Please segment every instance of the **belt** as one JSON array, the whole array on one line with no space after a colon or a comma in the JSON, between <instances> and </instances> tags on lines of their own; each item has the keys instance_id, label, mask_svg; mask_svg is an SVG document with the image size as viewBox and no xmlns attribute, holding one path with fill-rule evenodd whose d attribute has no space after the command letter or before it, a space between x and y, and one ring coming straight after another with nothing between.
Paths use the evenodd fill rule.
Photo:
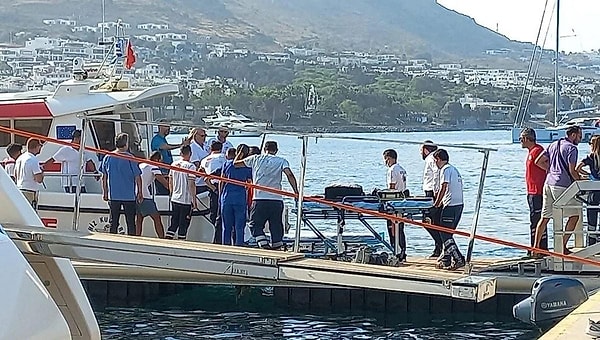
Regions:
<instances>
[{"instance_id":1,"label":"belt","mask_svg":"<svg viewBox=\"0 0 600 340\"><path fill-rule=\"evenodd\" d=\"M26 189L20 189L20 191L33 193L36 194L38 193L38 191Z\"/></svg>"}]
</instances>

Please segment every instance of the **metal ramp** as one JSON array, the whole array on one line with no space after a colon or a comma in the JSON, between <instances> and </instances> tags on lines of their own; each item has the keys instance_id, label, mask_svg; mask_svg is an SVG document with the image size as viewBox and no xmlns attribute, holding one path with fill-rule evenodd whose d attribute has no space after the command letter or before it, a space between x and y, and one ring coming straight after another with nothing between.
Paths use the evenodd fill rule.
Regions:
<instances>
[{"instance_id":1,"label":"metal ramp","mask_svg":"<svg viewBox=\"0 0 600 340\"><path fill-rule=\"evenodd\" d=\"M305 258L302 254L271 251L249 248L226 246L192 242L167 240L96 233L51 231L37 227L25 227L5 225L5 230L22 252L28 254L68 258L77 261L90 261L177 271L188 273L201 273L234 277L239 281L243 280L267 282L272 285L284 284L288 286L295 282L327 285L340 287L361 288L442 296L481 302L496 295L496 279L492 277L469 276L461 273L436 270L430 267L419 268L409 265L398 267L389 267Z\"/></svg>"},{"instance_id":2,"label":"metal ramp","mask_svg":"<svg viewBox=\"0 0 600 340\"><path fill-rule=\"evenodd\" d=\"M583 230L583 214L582 203L584 208L592 208L587 197L590 192L600 191L600 181L587 181L576 181L570 185L554 203L552 220L553 224L554 246L554 251L562 253L563 249L562 245L562 241L565 234L565 223L566 217L563 209L574 208L579 208L580 210L578 223L574 231L574 251L571 255L583 258L600 260L600 244L591 245L586 247L585 236L592 233ZM556 272L570 272L574 271L579 272L596 272L600 271L600 267L569 260L553 257L548 259L548 267ZM579 205L573 205L573 200L577 201Z\"/></svg>"}]
</instances>

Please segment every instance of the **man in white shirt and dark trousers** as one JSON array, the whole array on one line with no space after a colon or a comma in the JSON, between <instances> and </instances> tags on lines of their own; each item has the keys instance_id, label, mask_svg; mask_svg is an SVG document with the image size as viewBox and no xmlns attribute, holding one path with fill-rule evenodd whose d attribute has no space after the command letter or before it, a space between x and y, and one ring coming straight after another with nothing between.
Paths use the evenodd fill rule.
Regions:
<instances>
[{"instance_id":1,"label":"man in white shirt and dark trousers","mask_svg":"<svg viewBox=\"0 0 600 340\"><path fill-rule=\"evenodd\" d=\"M171 170L169 174L169 187L171 194L172 215L170 225L166 234L166 239L186 239L187 233L191 220L193 209L197 208L195 188L195 175L185 172L175 170ZM172 163L172 166L193 171L197 171L195 165L189 161L192 153L190 145L183 145L180 150L181 159Z\"/></svg>"},{"instance_id":2,"label":"man in white shirt and dark trousers","mask_svg":"<svg viewBox=\"0 0 600 340\"><path fill-rule=\"evenodd\" d=\"M203 159L209 155L210 150L206 142L207 135L205 130L201 128L194 128L190 133L188 139L191 140L190 147L191 145L192 155L190 160L200 172L201 167L200 164ZM196 194L198 194L209 191L209 190L203 177L197 175L196 180Z\"/></svg>"},{"instance_id":3,"label":"man in white shirt and dark trousers","mask_svg":"<svg viewBox=\"0 0 600 340\"><path fill-rule=\"evenodd\" d=\"M17 186L35 210L37 209L38 195L41 183L43 182L44 174L40 166L37 156L40 152L42 147L41 141L37 139L31 138L27 141L27 151L19 156L15 163L15 177Z\"/></svg>"},{"instance_id":4,"label":"man in white shirt and dark trousers","mask_svg":"<svg viewBox=\"0 0 600 340\"><path fill-rule=\"evenodd\" d=\"M462 178L458 170L449 163L449 156L446 150L439 149L434 152L434 157L437 165L440 170L440 190L436 197L435 206L441 209L441 215L440 224L441 226L455 230L459 223L462 213L464 205L463 200L463 183ZM440 236L443 243L443 252L438 261L436 267L442 269L451 270L455 270L465 266L465 259L455 242L451 233L440 232Z\"/></svg>"},{"instance_id":5,"label":"man in white shirt and dark trousers","mask_svg":"<svg viewBox=\"0 0 600 340\"><path fill-rule=\"evenodd\" d=\"M250 216L252 236L256 239L259 247L265 249L280 250L284 249L283 239L284 231L282 219L284 205L282 195L255 189ZM290 168L287 160L276 155L278 148L276 141L266 141L264 148L264 153L259 155L253 155L243 159L236 159L233 164L237 167L249 166L252 170L252 180L253 184L280 190L282 189L282 174L285 174L294 192L298 193L297 181ZM271 246L264 233L264 228L267 221L269 222L269 227L271 238Z\"/></svg>"},{"instance_id":6,"label":"man in white shirt and dark trousers","mask_svg":"<svg viewBox=\"0 0 600 340\"><path fill-rule=\"evenodd\" d=\"M387 189L397 190L403 193L406 189L406 171L397 162L397 152L392 149L386 149L383 153L384 162L388 168L387 170L386 179ZM400 253L396 254L401 262L402 261L406 260L406 240L404 230L404 223L399 221L398 226L398 242L400 249ZM388 220L387 223L388 232L391 246L395 248L395 227L394 229L395 222Z\"/></svg>"},{"instance_id":7,"label":"man in white shirt and dark trousers","mask_svg":"<svg viewBox=\"0 0 600 340\"><path fill-rule=\"evenodd\" d=\"M205 181L209 190L210 206L210 213L209 218L215 229L213 240L213 244L222 244L222 220L220 214L219 194L218 187L218 181L211 180L206 177ZM201 171L203 171L207 174L221 176L221 172L226 160L224 154L220 151L224 148L220 141L214 141L210 147L211 153L200 162Z\"/></svg>"},{"instance_id":8,"label":"man in white shirt and dark trousers","mask_svg":"<svg viewBox=\"0 0 600 340\"><path fill-rule=\"evenodd\" d=\"M435 195L439 190L439 168L437 167L435 159L433 155L437 148L431 140L426 140L421 147L421 154L425 163L423 175L423 190L426 197L432 197L435 203ZM443 247L439 232L433 229L425 228L431 236L434 241L434 250L432 254L429 258L432 259L437 259L441 254ZM440 225L440 210L435 207L431 209L429 214L425 219L429 219L429 223L436 225Z\"/></svg>"},{"instance_id":9,"label":"man in white shirt and dark trousers","mask_svg":"<svg viewBox=\"0 0 600 340\"><path fill-rule=\"evenodd\" d=\"M146 216L150 216L153 221L156 234L160 238L164 238L165 236L163 224L154 199L156 192L155 180L159 182L166 188L170 188L168 182L162 174L160 167L146 163L140 163L139 167L141 171L141 175L143 198L142 202L138 202L137 206L136 227L136 235L140 237L142 233L143 221ZM162 162L162 154L158 151L154 151L150 157L150 161L158 162Z\"/></svg>"},{"instance_id":10,"label":"man in white shirt and dark trousers","mask_svg":"<svg viewBox=\"0 0 600 340\"><path fill-rule=\"evenodd\" d=\"M61 171L63 175L61 182L66 193L76 193L76 189L79 182L79 163L80 165L79 149L72 146L62 146L51 158L44 162L44 166L57 162L61 162ZM94 159L94 155L87 151L84 151L84 172L88 167L94 173L98 174L98 173ZM72 135L72 143L80 146L82 130L75 130ZM81 182L81 193L86 193L85 184Z\"/></svg>"}]
</instances>

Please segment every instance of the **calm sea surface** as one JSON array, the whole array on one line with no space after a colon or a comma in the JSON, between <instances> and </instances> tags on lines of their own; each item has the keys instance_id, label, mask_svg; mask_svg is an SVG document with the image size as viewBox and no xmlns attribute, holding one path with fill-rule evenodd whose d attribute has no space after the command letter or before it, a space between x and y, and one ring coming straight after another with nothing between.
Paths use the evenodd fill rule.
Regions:
<instances>
[{"instance_id":1,"label":"calm sea surface","mask_svg":"<svg viewBox=\"0 0 600 340\"><path fill-rule=\"evenodd\" d=\"M270 309L249 311L245 306L215 302L194 310L181 311L178 305L157 308L105 310L97 313L105 339L186 339L209 338L258 339L530 339L538 336L536 331L511 320L466 320L445 318L390 321L385 318L343 315L308 315L274 311ZM381 154L386 148L393 148L399 153L399 163L408 171L408 186L412 193L421 192L423 161L419 153L419 146L399 143L392 140L419 141L430 139L437 143L491 147L499 150L491 154L477 233L529 245L528 212L524 180L524 163L527 152L517 144L511 144L510 131L467 131L460 132L356 134L361 137L386 138L391 142L372 142L332 139L310 140L305 189L306 194L322 194L325 187L333 183L353 183L362 185L365 191L385 187L385 168ZM465 209L459 228L468 231L471 226L483 156L476 151L448 147L450 162L458 168L463 177L465 193ZM268 140L275 140L279 143L280 155L288 159L293 170L299 178L301 141L291 136L269 136ZM419 227L407 226L408 255L429 255L432 249L429 235ZM524 255L524 251L517 250L494 244L476 241L474 249L474 257L503 257ZM348 234L365 235L369 233L358 223L349 222L346 229ZM260 138L231 137L233 144L260 145ZM334 221L316 221L325 234L333 235L336 231ZM379 232L385 232L385 222L373 222ZM457 241L462 250L466 249L466 239L458 237ZM580 145L580 159L588 149L587 145ZM312 237L310 230L302 230L302 236ZM180 140L181 136L173 135L168 138L174 142ZM288 236L293 237L293 228Z\"/></svg>"}]
</instances>

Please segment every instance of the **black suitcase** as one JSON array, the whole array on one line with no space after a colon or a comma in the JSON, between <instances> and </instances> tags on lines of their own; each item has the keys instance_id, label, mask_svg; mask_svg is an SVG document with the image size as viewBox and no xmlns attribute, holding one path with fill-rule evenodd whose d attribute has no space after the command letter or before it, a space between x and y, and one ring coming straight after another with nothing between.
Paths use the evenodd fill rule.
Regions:
<instances>
[{"instance_id":1,"label":"black suitcase","mask_svg":"<svg viewBox=\"0 0 600 340\"><path fill-rule=\"evenodd\" d=\"M362 187L358 185L333 185L325 188L324 197L328 200L337 201L341 201L344 197L355 196L364 196L365 194Z\"/></svg>"}]
</instances>

